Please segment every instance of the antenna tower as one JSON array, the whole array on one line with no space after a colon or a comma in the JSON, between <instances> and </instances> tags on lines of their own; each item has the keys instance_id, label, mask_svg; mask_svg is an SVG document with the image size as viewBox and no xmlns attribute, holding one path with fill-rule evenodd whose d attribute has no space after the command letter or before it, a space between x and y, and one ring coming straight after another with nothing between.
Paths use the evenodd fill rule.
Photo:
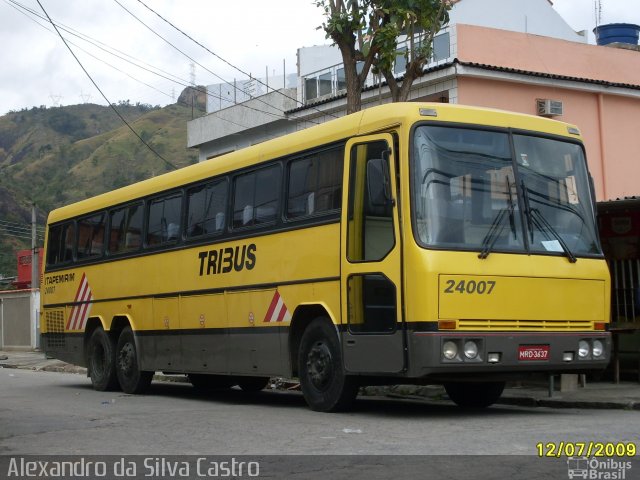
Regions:
<instances>
[{"instance_id":1,"label":"antenna tower","mask_svg":"<svg viewBox=\"0 0 640 480\"><path fill-rule=\"evenodd\" d=\"M81 89L80 97L83 103L88 103L91 98L91 94L84 94L84 93Z\"/></svg>"},{"instance_id":2,"label":"antenna tower","mask_svg":"<svg viewBox=\"0 0 640 480\"><path fill-rule=\"evenodd\" d=\"M196 84L196 67L195 63L191 62L190 65L190 82L192 86L195 86Z\"/></svg>"},{"instance_id":3,"label":"antenna tower","mask_svg":"<svg viewBox=\"0 0 640 480\"><path fill-rule=\"evenodd\" d=\"M63 98L62 95L58 94L50 94L49 97L50 98L52 102L54 107L56 107L60 106L60 100Z\"/></svg>"}]
</instances>

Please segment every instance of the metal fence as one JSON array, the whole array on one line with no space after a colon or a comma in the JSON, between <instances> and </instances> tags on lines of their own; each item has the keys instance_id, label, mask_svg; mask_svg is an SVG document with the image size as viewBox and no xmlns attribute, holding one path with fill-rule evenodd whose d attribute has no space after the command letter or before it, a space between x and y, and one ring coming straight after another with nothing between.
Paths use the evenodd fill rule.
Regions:
<instances>
[{"instance_id":1,"label":"metal fence","mask_svg":"<svg viewBox=\"0 0 640 480\"><path fill-rule=\"evenodd\" d=\"M640 259L630 259L625 260L610 260L609 264L612 280L612 316L614 322L640 322Z\"/></svg>"}]
</instances>

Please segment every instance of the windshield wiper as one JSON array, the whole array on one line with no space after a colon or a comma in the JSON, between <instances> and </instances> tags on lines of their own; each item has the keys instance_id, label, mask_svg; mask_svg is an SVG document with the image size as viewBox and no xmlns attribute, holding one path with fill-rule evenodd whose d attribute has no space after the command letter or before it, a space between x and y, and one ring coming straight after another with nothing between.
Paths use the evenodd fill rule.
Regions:
<instances>
[{"instance_id":1,"label":"windshield wiper","mask_svg":"<svg viewBox=\"0 0 640 480\"><path fill-rule=\"evenodd\" d=\"M577 262L577 259L568 246L557 231L547 220L540 212L538 209L531 209L530 212L533 221L541 231L546 231L550 233L558 242L561 246L565 253L571 263ZM535 213L536 217L532 217Z\"/></svg>"},{"instance_id":2,"label":"windshield wiper","mask_svg":"<svg viewBox=\"0 0 640 480\"><path fill-rule=\"evenodd\" d=\"M504 208L499 211L489 229L482 242L483 249L477 257L481 259L486 259L491 251L495 243L504 229L503 219L509 208Z\"/></svg>"},{"instance_id":3,"label":"windshield wiper","mask_svg":"<svg viewBox=\"0 0 640 480\"><path fill-rule=\"evenodd\" d=\"M525 207L525 215L527 216L528 226L531 237L531 242L533 242L534 235L533 224L542 232L546 232L556 239L565 253L570 263L574 263L578 260L561 236L538 209L530 207L530 203L526 186L523 179L521 183Z\"/></svg>"},{"instance_id":4,"label":"windshield wiper","mask_svg":"<svg viewBox=\"0 0 640 480\"><path fill-rule=\"evenodd\" d=\"M531 211L528 193L527 187L522 179L521 184L521 188L523 193L524 205L524 213L527 219L527 228L530 234L530 242L533 243L534 235L533 228Z\"/></svg>"},{"instance_id":5,"label":"windshield wiper","mask_svg":"<svg viewBox=\"0 0 640 480\"><path fill-rule=\"evenodd\" d=\"M509 220L511 229L515 239L517 239L514 211L515 209L513 201L510 182L508 176L506 176L506 180L508 193L508 207L500 210L494 219L489 229L482 242L482 249L477 258L486 259L491 252L497 240L504 229L503 219L504 219L507 212L509 213Z\"/></svg>"}]
</instances>

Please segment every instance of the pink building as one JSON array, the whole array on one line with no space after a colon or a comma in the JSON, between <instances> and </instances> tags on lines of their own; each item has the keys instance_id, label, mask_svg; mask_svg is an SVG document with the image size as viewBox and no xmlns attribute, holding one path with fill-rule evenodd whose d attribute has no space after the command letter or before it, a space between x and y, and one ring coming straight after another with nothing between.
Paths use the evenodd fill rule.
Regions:
<instances>
[{"instance_id":1,"label":"pink building","mask_svg":"<svg viewBox=\"0 0 640 480\"><path fill-rule=\"evenodd\" d=\"M640 150L640 139L638 123L640 116L640 52L636 49L615 48L584 44L548 37L468 25L457 25L457 103L499 108L537 115L537 98L562 102L562 114L552 117L578 125L584 137L590 169L595 182L597 200L605 200L640 195L640 163L635 156Z\"/></svg>"}]
</instances>

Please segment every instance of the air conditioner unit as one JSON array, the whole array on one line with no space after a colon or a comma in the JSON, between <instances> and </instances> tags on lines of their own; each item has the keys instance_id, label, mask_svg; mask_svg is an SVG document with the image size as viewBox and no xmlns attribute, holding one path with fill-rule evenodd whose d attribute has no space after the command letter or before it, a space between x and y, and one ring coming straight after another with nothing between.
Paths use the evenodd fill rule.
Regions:
<instances>
[{"instance_id":1,"label":"air conditioner unit","mask_svg":"<svg viewBox=\"0 0 640 480\"><path fill-rule=\"evenodd\" d=\"M536 99L537 107L537 114L541 116L546 116L546 117L562 115L563 113L563 105L562 101L547 99Z\"/></svg>"}]
</instances>

